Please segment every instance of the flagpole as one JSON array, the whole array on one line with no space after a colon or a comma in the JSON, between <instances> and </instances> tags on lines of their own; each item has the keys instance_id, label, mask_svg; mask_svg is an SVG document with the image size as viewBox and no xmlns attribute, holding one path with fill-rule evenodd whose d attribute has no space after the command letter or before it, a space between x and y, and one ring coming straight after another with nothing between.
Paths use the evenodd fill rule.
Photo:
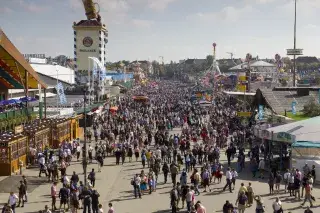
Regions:
<instances>
[{"instance_id":1,"label":"flagpole","mask_svg":"<svg viewBox=\"0 0 320 213\"><path fill-rule=\"evenodd\" d=\"M57 63L53 64L55 65L56 72L57 74L56 83L57 97L57 112L59 112L58 107L59 109L59 94L57 93L59 93L58 89L59 79L58 72Z\"/></svg>"}]
</instances>

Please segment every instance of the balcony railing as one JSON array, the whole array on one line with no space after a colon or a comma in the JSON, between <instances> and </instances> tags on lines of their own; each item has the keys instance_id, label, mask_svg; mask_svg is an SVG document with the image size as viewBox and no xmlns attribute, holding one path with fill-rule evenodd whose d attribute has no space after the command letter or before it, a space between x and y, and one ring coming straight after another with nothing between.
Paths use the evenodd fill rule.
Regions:
<instances>
[{"instance_id":1,"label":"balcony railing","mask_svg":"<svg viewBox=\"0 0 320 213\"><path fill-rule=\"evenodd\" d=\"M9 111L1 112L0 113L0 131L5 131L14 129L15 126L18 125L25 123L34 119L36 119L36 114L33 107L27 107L25 108L17 109Z\"/></svg>"}]
</instances>

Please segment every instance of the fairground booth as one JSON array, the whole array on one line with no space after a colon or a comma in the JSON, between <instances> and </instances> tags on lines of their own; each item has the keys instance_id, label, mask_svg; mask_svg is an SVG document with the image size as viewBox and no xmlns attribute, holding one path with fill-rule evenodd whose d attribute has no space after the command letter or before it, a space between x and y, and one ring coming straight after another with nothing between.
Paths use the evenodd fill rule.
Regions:
<instances>
[{"instance_id":1,"label":"fairground booth","mask_svg":"<svg viewBox=\"0 0 320 213\"><path fill-rule=\"evenodd\" d=\"M17 49L11 42L2 30L0 28L0 123L1 131L0 136L1 140L0 147L1 155L0 162L1 170L0 175L10 175L18 170L19 168L27 165L27 161L28 143L27 138L24 134L23 123L27 123L34 119L33 109L29 107L28 91L30 89L46 89L47 87L40 79L38 75ZM25 100L14 100L8 101L9 89L24 89Z\"/></svg>"},{"instance_id":2,"label":"fairground booth","mask_svg":"<svg viewBox=\"0 0 320 213\"><path fill-rule=\"evenodd\" d=\"M320 170L320 157L319 153L320 147L320 140L319 142L320 134L319 130L320 120L320 116L312 118L287 124L279 126L268 128L264 130L255 131L255 135L262 139L265 144L267 154L272 150L272 159L277 168L282 170L294 167L301 170L305 163L309 163L308 164L311 169L312 164L316 166L316 171L318 171L320 176L319 168Z\"/></svg>"},{"instance_id":3,"label":"fairground booth","mask_svg":"<svg viewBox=\"0 0 320 213\"><path fill-rule=\"evenodd\" d=\"M80 136L79 120L81 116L77 115L73 115L66 118L46 118L46 91L47 85L43 83L35 71L11 42L0 28L0 156L0 176L5 176L13 174L25 167L33 163L31 154L35 151L37 153L42 152L46 149L53 149L57 148L64 142L68 142ZM38 100L33 97L29 97L29 89L34 89L39 90L39 94L44 94L44 97L39 97L39 110L35 112L31 102L36 102ZM24 96L19 98L13 99L9 99L9 90L19 89L24 91Z\"/></svg>"}]
</instances>

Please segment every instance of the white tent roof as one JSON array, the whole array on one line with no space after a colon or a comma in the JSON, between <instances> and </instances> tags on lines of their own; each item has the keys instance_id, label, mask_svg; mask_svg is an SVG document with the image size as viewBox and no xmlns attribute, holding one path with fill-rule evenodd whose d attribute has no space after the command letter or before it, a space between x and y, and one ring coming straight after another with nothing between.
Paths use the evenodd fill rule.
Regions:
<instances>
[{"instance_id":1,"label":"white tent roof","mask_svg":"<svg viewBox=\"0 0 320 213\"><path fill-rule=\"evenodd\" d=\"M273 139L276 141L282 141L284 135L289 134L294 137L292 137L292 142L296 141L297 142L302 141L315 142L319 142L320 144L320 132L319 128L320 122L320 116L319 116L312 118L287 124L275 127L268 128L267 131L271 133L272 131L273 133ZM290 142L288 141L283 141L286 142ZM270 137L267 138L270 139Z\"/></svg>"},{"instance_id":2,"label":"white tent roof","mask_svg":"<svg viewBox=\"0 0 320 213\"><path fill-rule=\"evenodd\" d=\"M264 61L258 60L260 61L254 61L250 63L250 67L256 68L269 67L275 67L275 65ZM229 71L233 71L242 70L248 66L248 62L245 62L243 63L230 68Z\"/></svg>"},{"instance_id":3,"label":"white tent roof","mask_svg":"<svg viewBox=\"0 0 320 213\"><path fill-rule=\"evenodd\" d=\"M246 67L248 63L246 62L243 63L230 68L229 71L232 71L243 70L243 67Z\"/></svg>"},{"instance_id":4,"label":"white tent roof","mask_svg":"<svg viewBox=\"0 0 320 213\"><path fill-rule=\"evenodd\" d=\"M275 67L275 65L264 61L256 61L251 64L250 63L250 67Z\"/></svg>"},{"instance_id":5,"label":"white tent roof","mask_svg":"<svg viewBox=\"0 0 320 213\"><path fill-rule=\"evenodd\" d=\"M44 75L49 76L53 78L57 78L61 81L66 82L70 84L75 84L75 75L74 70L59 65L43 64L31 64L35 71Z\"/></svg>"}]
</instances>

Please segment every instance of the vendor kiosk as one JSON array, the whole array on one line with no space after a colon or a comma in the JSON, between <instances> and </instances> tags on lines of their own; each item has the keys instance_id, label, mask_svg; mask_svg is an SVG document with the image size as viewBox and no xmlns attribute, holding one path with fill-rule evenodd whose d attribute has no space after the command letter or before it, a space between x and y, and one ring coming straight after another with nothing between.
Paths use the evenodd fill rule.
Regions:
<instances>
[{"instance_id":1,"label":"vendor kiosk","mask_svg":"<svg viewBox=\"0 0 320 213\"><path fill-rule=\"evenodd\" d=\"M0 176L8 176L16 172L21 168L19 167L25 167L26 165L27 141L27 137L19 133L20 134L13 135L15 134L5 134L0 137L0 170Z\"/></svg>"}]
</instances>

